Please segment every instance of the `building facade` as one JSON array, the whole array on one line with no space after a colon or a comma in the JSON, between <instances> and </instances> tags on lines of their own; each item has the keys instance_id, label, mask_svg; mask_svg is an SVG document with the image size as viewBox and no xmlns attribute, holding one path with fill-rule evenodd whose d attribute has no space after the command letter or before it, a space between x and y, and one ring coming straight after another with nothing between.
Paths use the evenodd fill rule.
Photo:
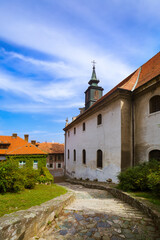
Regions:
<instances>
[{"instance_id":1,"label":"building facade","mask_svg":"<svg viewBox=\"0 0 160 240\"><path fill-rule=\"evenodd\" d=\"M37 143L36 146L40 149L44 151L48 154L47 159L47 167L52 175L55 177L53 178L63 177L64 175L64 144L56 143L51 143L46 142L42 143Z\"/></svg>"},{"instance_id":2,"label":"building facade","mask_svg":"<svg viewBox=\"0 0 160 240\"><path fill-rule=\"evenodd\" d=\"M98 82L95 71L95 66L93 66L92 78L89 82L90 86L85 93L85 107L81 112L71 123L67 123L64 129L65 133L65 156L66 174L71 177L94 180L105 181L110 178L113 182L117 182L117 174L128 167L133 166L141 162L149 161L149 159L154 158L160 161L160 52L152 58L116 86L108 93L102 96L103 89L98 86Z\"/></svg>"},{"instance_id":3,"label":"building facade","mask_svg":"<svg viewBox=\"0 0 160 240\"><path fill-rule=\"evenodd\" d=\"M16 133L15 133L11 135L13 136L0 136L0 162L2 161L9 160L7 161L13 160L11 161L16 161L19 166L20 167L27 166L25 167L30 167L36 169L41 169L41 168L46 166L46 162L47 154L43 151L39 149L34 145L28 142L29 135L24 135L24 139L18 137Z\"/></svg>"}]
</instances>

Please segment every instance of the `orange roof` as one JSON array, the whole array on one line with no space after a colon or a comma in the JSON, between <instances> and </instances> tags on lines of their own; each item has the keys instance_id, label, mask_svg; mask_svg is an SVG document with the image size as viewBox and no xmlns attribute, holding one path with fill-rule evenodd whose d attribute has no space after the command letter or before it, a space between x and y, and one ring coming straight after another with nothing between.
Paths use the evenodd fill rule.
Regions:
<instances>
[{"instance_id":1,"label":"orange roof","mask_svg":"<svg viewBox=\"0 0 160 240\"><path fill-rule=\"evenodd\" d=\"M64 144L56 143L49 143L46 142L42 143L38 143L36 144L39 148L48 153L52 154L56 153L63 154L64 152Z\"/></svg>"},{"instance_id":2,"label":"orange roof","mask_svg":"<svg viewBox=\"0 0 160 240\"><path fill-rule=\"evenodd\" d=\"M10 144L8 148L9 149L0 149L0 155L20 155L37 154L46 154L46 153L39 149L35 146L30 143L29 143L23 139L17 136L16 138L15 138L11 136L0 136L0 144L7 143L9 143Z\"/></svg>"}]
</instances>

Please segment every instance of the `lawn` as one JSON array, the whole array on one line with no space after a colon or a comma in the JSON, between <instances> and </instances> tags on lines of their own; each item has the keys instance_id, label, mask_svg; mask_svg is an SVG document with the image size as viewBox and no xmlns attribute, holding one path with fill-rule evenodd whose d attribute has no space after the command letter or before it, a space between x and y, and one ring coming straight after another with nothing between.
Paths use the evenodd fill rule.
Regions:
<instances>
[{"instance_id":1,"label":"lawn","mask_svg":"<svg viewBox=\"0 0 160 240\"><path fill-rule=\"evenodd\" d=\"M135 192L133 193L129 192L129 194L131 194L134 198L134 196L139 198L140 199L144 201L146 201L152 204L153 207L154 205L154 208L160 212L160 198L159 198L152 193L148 192Z\"/></svg>"},{"instance_id":2,"label":"lawn","mask_svg":"<svg viewBox=\"0 0 160 240\"><path fill-rule=\"evenodd\" d=\"M19 193L12 193L0 194L0 217L4 215L4 214L8 214L19 210L22 210L30 208L31 206L40 205L40 204L52 199L56 197L66 193L68 191L63 187L59 186L55 184L51 184L53 185L36 185L35 189L30 189L32 190L26 189Z\"/></svg>"}]
</instances>

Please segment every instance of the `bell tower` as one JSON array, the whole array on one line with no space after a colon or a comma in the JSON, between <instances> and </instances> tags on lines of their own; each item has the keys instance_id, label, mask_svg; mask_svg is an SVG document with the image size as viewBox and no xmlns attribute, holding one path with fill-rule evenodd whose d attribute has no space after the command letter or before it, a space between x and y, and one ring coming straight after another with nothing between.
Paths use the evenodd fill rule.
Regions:
<instances>
[{"instance_id":1,"label":"bell tower","mask_svg":"<svg viewBox=\"0 0 160 240\"><path fill-rule=\"evenodd\" d=\"M85 92L85 110L86 110L92 105L99 99L103 96L103 91L104 89L102 87L98 86L99 80L97 78L95 68L95 63L97 62L93 61L92 60L93 66L92 75L90 81L87 83L90 85L86 91Z\"/></svg>"}]
</instances>

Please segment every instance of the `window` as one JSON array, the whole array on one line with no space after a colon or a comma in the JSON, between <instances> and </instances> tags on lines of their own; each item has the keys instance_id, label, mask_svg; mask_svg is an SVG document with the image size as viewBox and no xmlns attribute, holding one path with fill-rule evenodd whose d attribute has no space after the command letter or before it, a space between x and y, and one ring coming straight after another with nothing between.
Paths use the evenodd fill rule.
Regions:
<instances>
[{"instance_id":1,"label":"window","mask_svg":"<svg viewBox=\"0 0 160 240\"><path fill-rule=\"evenodd\" d=\"M86 164L86 150L83 149L82 154L83 164Z\"/></svg>"},{"instance_id":2,"label":"window","mask_svg":"<svg viewBox=\"0 0 160 240\"><path fill-rule=\"evenodd\" d=\"M102 114L99 114L97 117L97 125L101 125L102 123Z\"/></svg>"},{"instance_id":3,"label":"window","mask_svg":"<svg viewBox=\"0 0 160 240\"><path fill-rule=\"evenodd\" d=\"M19 161L19 167L22 167L26 165L26 162L24 161Z\"/></svg>"},{"instance_id":4,"label":"window","mask_svg":"<svg viewBox=\"0 0 160 240\"><path fill-rule=\"evenodd\" d=\"M53 163L50 163L49 166L49 168L53 168Z\"/></svg>"},{"instance_id":5,"label":"window","mask_svg":"<svg viewBox=\"0 0 160 240\"><path fill-rule=\"evenodd\" d=\"M61 163L58 163L58 168L61 168Z\"/></svg>"},{"instance_id":6,"label":"window","mask_svg":"<svg viewBox=\"0 0 160 240\"><path fill-rule=\"evenodd\" d=\"M76 128L74 128L74 134L76 134Z\"/></svg>"},{"instance_id":7,"label":"window","mask_svg":"<svg viewBox=\"0 0 160 240\"><path fill-rule=\"evenodd\" d=\"M36 169L38 169L38 161L36 160L34 160L33 164L33 168Z\"/></svg>"},{"instance_id":8,"label":"window","mask_svg":"<svg viewBox=\"0 0 160 240\"><path fill-rule=\"evenodd\" d=\"M97 152L97 168L102 168L103 166L102 162L103 162L102 156L102 152L103 151L99 150Z\"/></svg>"},{"instance_id":9,"label":"window","mask_svg":"<svg viewBox=\"0 0 160 240\"><path fill-rule=\"evenodd\" d=\"M85 122L84 121L82 128L84 132L85 130Z\"/></svg>"},{"instance_id":10,"label":"window","mask_svg":"<svg viewBox=\"0 0 160 240\"><path fill-rule=\"evenodd\" d=\"M70 157L70 153L68 148L68 160Z\"/></svg>"},{"instance_id":11,"label":"window","mask_svg":"<svg viewBox=\"0 0 160 240\"><path fill-rule=\"evenodd\" d=\"M68 131L68 137L70 137L70 131Z\"/></svg>"},{"instance_id":12,"label":"window","mask_svg":"<svg viewBox=\"0 0 160 240\"><path fill-rule=\"evenodd\" d=\"M76 161L76 150L74 149L73 153L74 157L74 161Z\"/></svg>"},{"instance_id":13,"label":"window","mask_svg":"<svg viewBox=\"0 0 160 240\"><path fill-rule=\"evenodd\" d=\"M154 113L155 112L160 111L160 95L157 95L153 97L150 99L149 105L150 109L150 113Z\"/></svg>"},{"instance_id":14,"label":"window","mask_svg":"<svg viewBox=\"0 0 160 240\"><path fill-rule=\"evenodd\" d=\"M155 159L156 160L160 161L160 150L152 150L149 154L149 160Z\"/></svg>"},{"instance_id":15,"label":"window","mask_svg":"<svg viewBox=\"0 0 160 240\"><path fill-rule=\"evenodd\" d=\"M61 160L61 155L58 155L58 160Z\"/></svg>"}]
</instances>

